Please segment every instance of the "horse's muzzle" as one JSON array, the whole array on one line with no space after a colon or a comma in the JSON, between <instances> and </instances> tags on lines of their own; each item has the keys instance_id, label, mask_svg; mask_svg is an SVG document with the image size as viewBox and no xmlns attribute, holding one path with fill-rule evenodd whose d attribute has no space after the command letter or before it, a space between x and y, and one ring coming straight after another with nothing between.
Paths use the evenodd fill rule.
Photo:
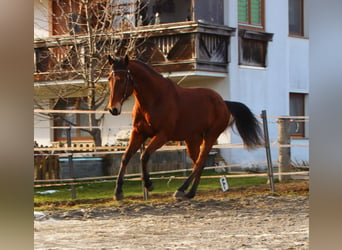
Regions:
<instances>
[{"instance_id":1,"label":"horse's muzzle","mask_svg":"<svg viewBox=\"0 0 342 250\"><path fill-rule=\"evenodd\" d=\"M122 106L120 103L116 103L116 104L112 106L110 105L109 104L108 108L109 111L112 115L117 116L121 114Z\"/></svg>"},{"instance_id":2,"label":"horse's muzzle","mask_svg":"<svg viewBox=\"0 0 342 250\"><path fill-rule=\"evenodd\" d=\"M116 116L120 115L121 112L122 111L117 108L111 108L113 109L109 109L109 111L112 115Z\"/></svg>"}]
</instances>

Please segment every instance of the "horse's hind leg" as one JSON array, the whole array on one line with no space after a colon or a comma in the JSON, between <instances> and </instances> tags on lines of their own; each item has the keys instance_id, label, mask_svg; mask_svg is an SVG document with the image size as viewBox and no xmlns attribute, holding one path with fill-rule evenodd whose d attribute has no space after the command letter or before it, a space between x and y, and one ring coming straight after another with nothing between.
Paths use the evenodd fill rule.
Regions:
<instances>
[{"instance_id":1,"label":"horse's hind leg","mask_svg":"<svg viewBox=\"0 0 342 250\"><path fill-rule=\"evenodd\" d=\"M187 150L188 154L192 160L195 166L200 150L200 146L203 140L203 138L200 134L199 136L191 138L191 139L185 141L187 146ZM184 182L181 187L180 186L174 194L174 197L177 199L181 199L185 198L185 191L189 186L192 182L195 175L194 169L191 174L189 176Z\"/></svg>"},{"instance_id":2,"label":"horse's hind leg","mask_svg":"<svg viewBox=\"0 0 342 250\"><path fill-rule=\"evenodd\" d=\"M140 147L142 143L146 140L146 139L147 138L133 130L130 140L129 145L127 149L123 155L121 159L121 163L119 171L116 182L116 186L114 191L114 195L116 200L122 200L124 196L123 195L122 184L123 186L123 179L126 169L128 163L131 158L137 151Z\"/></svg>"},{"instance_id":3,"label":"horse's hind leg","mask_svg":"<svg viewBox=\"0 0 342 250\"><path fill-rule=\"evenodd\" d=\"M198 185L199 185L201 176L205 165L205 162L214 143L217 137L210 137L206 136L208 137L204 139L199 156L194 167L193 176L194 174L193 179L194 178L192 186L188 193L184 196L189 199L190 199L194 197L196 193Z\"/></svg>"}]
</instances>

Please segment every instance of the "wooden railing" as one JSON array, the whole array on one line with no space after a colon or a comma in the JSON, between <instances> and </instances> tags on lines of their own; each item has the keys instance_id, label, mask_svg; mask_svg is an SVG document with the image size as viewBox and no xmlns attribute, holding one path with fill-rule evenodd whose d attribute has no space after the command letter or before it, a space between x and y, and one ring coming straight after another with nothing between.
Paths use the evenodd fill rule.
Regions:
<instances>
[{"instance_id":1,"label":"wooden railing","mask_svg":"<svg viewBox=\"0 0 342 250\"><path fill-rule=\"evenodd\" d=\"M227 72L230 38L234 33L236 29L221 25L217 25L191 21L184 22L144 26L117 34L118 39L128 39L133 36L138 37L137 56L139 59L148 63L161 73L167 72L188 71L196 71ZM34 42L35 54L35 81L44 80L69 80L77 77L77 61L73 61L74 53L79 53L86 48L86 37L79 35L76 47L74 38L66 36L56 36L43 39L37 39ZM100 55L100 59L106 60L105 55ZM59 65L57 72L55 65Z\"/></svg>"},{"instance_id":2,"label":"wooden railing","mask_svg":"<svg viewBox=\"0 0 342 250\"><path fill-rule=\"evenodd\" d=\"M197 22L186 22L184 23L166 24L160 25L160 31L152 32L145 46L148 48L147 51L151 51L148 62L156 69L160 72L191 71L196 70L219 72L227 72L230 38L235 30L226 26L201 23Z\"/></svg>"}]
</instances>

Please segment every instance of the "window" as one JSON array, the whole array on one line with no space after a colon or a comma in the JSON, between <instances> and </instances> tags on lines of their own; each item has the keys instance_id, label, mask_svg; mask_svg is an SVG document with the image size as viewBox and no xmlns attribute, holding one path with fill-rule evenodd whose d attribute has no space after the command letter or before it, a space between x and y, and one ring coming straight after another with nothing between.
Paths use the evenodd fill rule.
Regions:
<instances>
[{"instance_id":1,"label":"window","mask_svg":"<svg viewBox=\"0 0 342 250\"><path fill-rule=\"evenodd\" d=\"M35 62L35 67L36 65L35 72L44 72L48 71L48 66L50 58L50 52L48 48L47 47L44 47L40 48L36 48L34 49L35 53L35 58L34 56Z\"/></svg>"},{"instance_id":2,"label":"window","mask_svg":"<svg viewBox=\"0 0 342 250\"><path fill-rule=\"evenodd\" d=\"M69 113L67 114L56 114L54 117L54 126L59 127L70 126L69 123L73 126L89 126L89 121L88 114ZM85 98L77 98L73 98L59 99L55 107L56 110L87 110L87 103ZM72 127L71 132L71 137L74 141L74 139L91 139L89 133L83 130L78 128L74 129ZM67 136L66 133L66 129L54 129L54 140L57 141L66 140Z\"/></svg>"},{"instance_id":3,"label":"window","mask_svg":"<svg viewBox=\"0 0 342 250\"><path fill-rule=\"evenodd\" d=\"M223 0L209 0L211 1L205 0L196 0L194 6L195 10L195 20L199 20L211 23L222 24L224 23L224 12L223 14L224 9L224 5Z\"/></svg>"},{"instance_id":4,"label":"window","mask_svg":"<svg viewBox=\"0 0 342 250\"><path fill-rule=\"evenodd\" d=\"M144 0L143 2L147 7L142 9L143 14L142 17L144 25L153 24L164 23L168 23L181 22L193 20L193 10L199 0ZM199 5L205 4L209 4L210 1L205 0L201 0ZM217 0L213 1L216 3ZM207 10L207 12L211 10Z\"/></svg>"},{"instance_id":5,"label":"window","mask_svg":"<svg viewBox=\"0 0 342 250\"><path fill-rule=\"evenodd\" d=\"M290 93L290 116L305 116L305 100L306 94L292 93ZM294 121L295 122L291 122L290 126L290 130L291 136L298 137L305 137L305 122L303 122L303 119L293 119Z\"/></svg>"},{"instance_id":6,"label":"window","mask_svg":"<svg viewBox=\"0 0 342 250\"><path fill-rule=\"evenodd\" d=\"M239 43L239 65L243 65L261 67L267 67L267 54L268 42L273 40L273 34L264 32L264 4L265 0L238 0L238 9Z\"/></svg>"},{"instance_id":7,"label":"window","mask_svg":"<svg viewBox=\"0 0 342 250\"><path fill-rule=\"evenodd\" d=\"M81 24L85 22L84 18L81 14L80 9L80 2L73 0L53 0L51 5L52 17L52 35L76 34L80 33L82 31Z\"/></svg>"},{"instance_id":8,"label":"window","mask_svg":"<svg viewBox=\"0 0 342 250\"><path fill-rule=\"evenodd\" d=\"M113 3L114 12L114 16L113 25L115 29L127 29L135 26L135 15L136 1L132 0L114 0ZM142 7L143 6L147 5L146 4L141 2ZM144 16L142 21L145 22L145 18L147 17Z\"/></svg>"},{"instance_id":9,"label":"window","mask_svg":"<svg viewBox=\"0 0 342 250\"><path fill-rule=\"evenodd\" d=\"M273 40L273 34L259 31L239 29L239 65L243 65L261 67L267 67L267 52L268 42Z\"/></svg>"},{"instance_id":10,"label":"window","mask_svg":"<svg viewBox=\"0 0 342 250\"><path fill-rule=\"evenodd\" d=\"M263 30L264 28L264 0L238 0L238 17L239 27Z\"/></svg>"},{"instance_id":11,"label":"window","mask_svg":"<svg viewBox=\"0 0 342 250\"><path fill-rule=\"evenodd\" d=\"M303 18L304 14L303 9L303 1L305 0L289 0L289 33L290 35L299 36L304 36L303 25Z\"/></svg>"},{"instance_id":12,"label":"window","mask_svg":"<svg viewBox=\"0 0 342 250\"><path fill-rule=\"evenodd\" d=\"M239 64L242 65L257 66L262 67L266 67L266 53L267 43L268 42L249 39L240 38L240 52Z\"/></svg>"}]
</instances>

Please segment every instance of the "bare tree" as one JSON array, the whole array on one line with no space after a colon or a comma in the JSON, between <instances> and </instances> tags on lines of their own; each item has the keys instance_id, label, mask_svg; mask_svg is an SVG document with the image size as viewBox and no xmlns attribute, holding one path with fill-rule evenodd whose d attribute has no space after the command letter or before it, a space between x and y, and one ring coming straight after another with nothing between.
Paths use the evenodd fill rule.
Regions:
<instances>
[{"instance_id":1,"label":"bare tree","mask_svg":"<svg viewBox=\"0 0 342 250\"><path fill-rule=\"evenodd\" d=\"M77 109L97 110L102 106L108 94L106 86L101 82L108 74L107 55L122 56L128 54L133 58L136 54L136 47L145 40L136 31L136 26L141 24L141 18L148 1L124 0L53 0L46 11L47 15L46 20L50 24L42 26L42 15L35 16L35 26L39 32L40 27L49 27L49 36L42 38L36 35L35 42L36 68L35 81L53 82L60 83L64 81L68 84L45 84L44 91L36 92L35 99L36 107L43 108L43 96L47 96L46 91L52 92L56 101L50 104L53 108L57 108L63 100L73 96L83 96L78 101ZM89 127L79 129L90 134L97 146L101 145L101 132L98 127L104 117L92 113L87 115ZM77 125L68 115L49 115L50 118L59 119L72 125Z\"/></svg>"}]
</instances>

